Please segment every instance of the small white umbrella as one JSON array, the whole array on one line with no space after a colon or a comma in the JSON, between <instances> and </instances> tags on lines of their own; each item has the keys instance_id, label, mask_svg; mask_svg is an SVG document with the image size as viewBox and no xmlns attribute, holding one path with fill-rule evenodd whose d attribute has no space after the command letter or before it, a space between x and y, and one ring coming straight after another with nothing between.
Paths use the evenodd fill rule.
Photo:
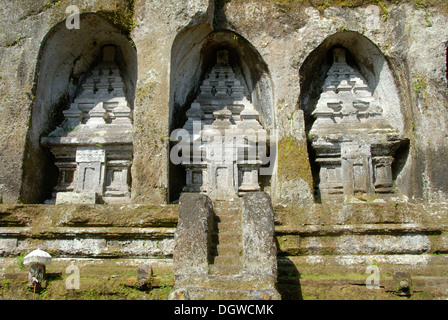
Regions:
<instances>
[{"instance_id":1,"label":"small white umbrella","mask_svg":"<svg viewBox=\"0 0 448 320\"><path fill-rule=\"evenodd\" d=\"M41 264L46 265L51 263L51 255L44 251L40 249L36 249L24 257L23 265Z\"/></svg>"}]
</instances>

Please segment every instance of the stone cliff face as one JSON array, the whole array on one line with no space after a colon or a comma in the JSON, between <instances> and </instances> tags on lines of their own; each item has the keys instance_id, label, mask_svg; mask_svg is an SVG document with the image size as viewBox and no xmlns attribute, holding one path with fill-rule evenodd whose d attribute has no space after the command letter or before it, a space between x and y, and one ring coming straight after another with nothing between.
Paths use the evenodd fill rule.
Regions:
<instances>
[{"instance_id":1,"label":"stone cliff face","mask_svg":"<svg viewBox=\"0 0 448 320\"><path fill-rule=\"evenodd\" d=\"M414 291L425 297L421 288L436 290L430 297L446 297L447 232L448 154L446 129L448 101L448 5L437 0L388 1L214 0L167 1L121 0L19 0L0 3L0 257L9 270L17 271L15 259L39 245L56 258L109 259L101 266L140 263L142 258L156 263L171 280L176 273L176 247L201 250L209 288L233 289L235 282L226 282L228 274L242 269L254 278L240 285L252 285L262 260L268 278L258 284L265 289L275 286L282 298L301 297L320 297L322 281L314 282L316 275L336 281L325 297L343 297L355 287L355 297L390 297L398 269L412 272ZM173 133L181 129L194 132L182 143L189 146L204 133L248 128L266 137L265 147L252 154L248 151L256 144L244 133L234 140L222 138L226 158L232 158L232 163L215 162L211 140L201 140L204 153L172 162L176 149ZM173 204L189 191L214 198L202 226L194 221L201 215L195 206ZM381 264L382 295L364 291L366 267ZM273 200L266 202L249 200L253 195ZM218 198L235 199L227 204L215 203ZM203 131L194 135L195 120ZM99 267L113 276L115 268ZM240 213L243 193L248 201ZM210 280L218 274L225 275L216 282ZM199 228L197 238L189 226ZM190 245L200 239L203 247ZM186 239L176 244L178 235Z\"/></svg>"},{"instance_id":2,"label":"stone cliff face","mask_svg":"<svg viewBox=\"0 0 448 320\"><path fill-rule=\"evenodd\" d=\"M48 198L57 181L57 170L49 150L40 145L40 139L54 130L63 120L63 113L75 99L87 74L98 64L98 57L105 44L117 47L118 63L125 87L124 92L133 112L133 146L131 198L133 202L165 203L177 199L176 192L171 192L185 182L184 172L169 162L169 137L172 130L182 127L187 119L185 115L200 90L200 85L213 66L217 50L228 49L231 61L238 61L240 76L245 81L250 98L269 133L278 130L277 155L271 159L277 169L260 184L272 197L275 204L319 199L319 169L308 134L315 120L313 116L327 73L331 66L333 48L347 49L347 63L360 72L382 110L382 114L408 143L402 143L395 152L392 167L393 188L397 195L431 201L444 201L448 192L448 171L443 168L448 159L446 132L448 99L447 66L448 18L446 4L413 2L381 2L355 1L352 5L337 1L322 2L313 7L298 1L215 1L201 0L187 1L21 1L2 2L0 10L0 155L0 193L4 203L41 203ZM78 6L80 14L80 29L66 29L66 19L71 15L65 11L70 4Z\"/></svg>"}]
</instances>

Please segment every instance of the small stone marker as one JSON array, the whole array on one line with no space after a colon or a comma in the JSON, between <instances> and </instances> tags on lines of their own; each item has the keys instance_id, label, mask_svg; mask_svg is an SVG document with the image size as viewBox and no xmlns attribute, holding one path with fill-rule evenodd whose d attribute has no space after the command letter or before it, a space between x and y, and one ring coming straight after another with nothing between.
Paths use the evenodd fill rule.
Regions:
<instances>
[{"instance_id":1,"label":"small stone marker","mask_svg":"<svg viewBox=\"0 0 448 320\"><path fill-rule=\"evenodd\" d=\"M405 296L410 296L412 293L412 281L409 273L404 271L397 271L393 273L393 277L395 289L395 293L396 295Z\"/></svg>"},{"instance_id":2,"label":"small stone marker","mask_svg":"<svg viewBox=\"0 0 448 320\"><path fill-rule=\"evenodd\" d=\"M153 272L152 265L148 264L146 264L138 267L137 276L137 289L142 290L150 290L152 287L152 282Z\"/></svg>"}]
</instances>

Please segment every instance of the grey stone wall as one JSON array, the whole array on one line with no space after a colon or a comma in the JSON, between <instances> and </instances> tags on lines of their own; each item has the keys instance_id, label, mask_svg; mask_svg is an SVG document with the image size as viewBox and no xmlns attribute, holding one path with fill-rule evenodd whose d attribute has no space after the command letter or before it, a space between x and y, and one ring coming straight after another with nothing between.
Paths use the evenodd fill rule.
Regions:
<instances>
[{"instance_id":1,"label":"grey stone wall","mask_svg":"<svg viewBox=\"0 0 448 320\"><path fill-rule=\"evenodd\" d=\"M0 238L0 257L13 257L25 254L38 247L48 252L55 257L92 258L135 258L172 259L174 244L174 234L177 223L177 206L114 205L32 205L26 206L0 205L0 224L2 228Z\"/></svg>"},{"instance_id":2,"label":"grey stone wall","mask_svg":"<svg viewBox=\"0 0 448 320\"><path fill-rule=\"evenodd\" d=\"M3 202L14 203L23 202L36 203L42 201L41 191L52 181L49 172L39 164L49 159L36 143L58 117L58 113L75 94L77 76L90 67L95 55L93 45L96 40L98 46L106 40L122 45L130 54L123 53L124 68L128 70L128 86L134 99L134 156L132 170L132 197L134 202L167 203L170 175L167 149L170 130L170 113L176 104L186 106L196 92L203 72L200 55L203 41L213 30L226 29L234 34L232 45L239 50L247 44L259 59L247 64L265 63L267 78L254 90L253 100L262 103L265 88L271 91L272 121L282 137L291 137L306 145L307 103L307 81L311 82L310 88L318 88L309 77L320 77L319 62L324 62L327 50L335 45L345 46L351 52L391 121L409 141L409 146L400 152L395 179L397 191L410 198L422 198L435 202L445 201L448 190L448 171L443 168L447 160L446 139L447 108L448 102L446 69L447 61L448 18L444 7L419 7L412 4L386 4L386 9L366 5L355 7L324 6L316 7L279 5L270 1L231 1L226 3L203 0L187 1L134 1L74 1L69 3L78 5L82 14L80 36L69 33L51 47L51 39L66 34L56 32L68 16L65 11L69 1L23 1L2 2L0 14L0 120L0 190ZM273 175L270 190L274 203L288 199L312 201L313 186L298 168L297 174L286 178ZM132 20L124 21L135 26L126 33L119 29L124 24L111 18L107 23L86 23L88 13L117 12L117 6L131 4L133 8ZM176 72L172 66L178 67L187 73ZM73 49L82 42L83 48Z\"/></svg>"}]
</instances>

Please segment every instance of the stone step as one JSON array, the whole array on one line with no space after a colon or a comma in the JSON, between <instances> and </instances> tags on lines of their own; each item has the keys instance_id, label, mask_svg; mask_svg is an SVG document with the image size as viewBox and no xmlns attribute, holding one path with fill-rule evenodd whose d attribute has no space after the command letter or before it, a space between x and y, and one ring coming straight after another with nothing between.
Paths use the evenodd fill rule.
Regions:
<instances>
[{"instance_id":1,"label":"stone step","mask_svg":"<svg viewBox=\"0 0 448 320\"><path fill-rule=\"evenodd\" d=\"M227 207L223 206L219 207L214 206L213 209L214 213L218 215L223 213L226 214L238 214L241 212L241 208L239 207Z\"/></svg>"},{"instance_id":2,"label":"stone step","mask_svg":"<svg viewBox=\"0 0 448 320\"><path fill-rule=\"evenodd\" d=\"M192 289L188 289L190 298L196 300L252 300L254 295L253 290L227 290L206 288L201 288L197 290Z\"/></svg>"},{"instance_id":3,"label":"stone step","mask_svg":"<svg viewBox=\"0 0 448 320\"><path fill-rule=\"evenodd\" d=\"M217 244L215 245L224 244L234 244L238 245L242 242L242 238L241 233L233 231L226 231L228 232L223 232L215 233L217 232L212 233L211 238L212 244Z\"/></svg>"},{"instance_id":4,"label":"stone step","mask_svg":"<svg viewBox=\"0 0 448 320\"><path fill-rule=\"evenodd\" d=\"M239 217L225 216L219 216L214 218L214 225L228 224L231 225L240 225L241 223Z\"/></svg>"},{"instance_id":5,"label":"stone step","mask_svg":"<svg viewBox=\"0 0 448 320\"><path fill-rule=\"evenodd\" d=\"M227 236L229 234L233 234L238 237L241 238L242 234L241 227L238 225L221 225L217 227L216 227L212 233L212 235L217 235L218 237L222 234L223 238Z\"/></svg>"},{"instance_id":6,"label":"stone step","mask_svg":"<svg viewBox=\"0 0 448 320\"><path fill-rule=\"evenodd\" d=\"M212 264L210 265L209 266L209 274L212 275L234 275L239 274L242 270L242 265L240 264Z\"/></svg>"},{"instance_id":7,"label":"stone step","mask_svg":"<svg viewBox=\"0 0 448 320\"><path fill-rule=\"evenodd\" d=\"M214 220L214 224L216 225L223 224L237 224L237 225L241 224L241 221L239 216L225 215L221 215L219 216L215 216Z\"/></svg>"},{"instance_id":8,"label":"stone step","mask_svg":"<svg viewBox=\"0 0 448 320\"><path fill-rule=\"evenodd\" d=\"M218 200L213 202L213 208L217 211L226 209L227 210L240 210L242 206L242 202L241 200L233 201L220 201Z\"/></svg>"},{"instance_id":9,"label":"stone step","mask_svg":"<svg viewBox=\"0 0 448 320\"><path fill-rule=\"evenodd\" d=\"M215 215L214 218L214 222L217 223L236 223L240 224L242 222L241 219L241 215L237 214L230 214L226 213L228 214L223 214Z\"/></svg>"},{"instance_id":10,"label":"stone step","mask_svg":"<svg viewBox=\"0 0 448 320\"><path fill-rule=\"evenodd\" d=\"M249 287L253 287L258 286L267 288L271 286L275 286L275 282L267 279L249 279L243 275L239 274L234 275L209 275L208 278L204 284L207 287L211 288L232 289L245 289Z\"/></svg>"},{"instance_id":11,"label":"stone step","mask_svg":"<svg viewBox=\"0 0 448 320\"><path fill-rule=\"evenodd\" d=\"M218 209L215 208L214 213L214 218L215 222L220 223L241 223L241 212L239 208L235 209L230 209L226 208Z\"/></svg>"},{"instance_id":12,"label":"stone step","mask_svg":"<svg viewBox=\"0 0 448 320\"><path fill-rule=\"evenodd\" d=\"M210 288L193 288L189 287L188 290L190 298L194 300L279 300L280 298L277 292L271 288L261 289L262 290L252 288L242 289L244 288L232 289Z\"/></svg>"},{"instance_id":13,"label":"stone step","mask_svg":"<svg viewBox=\"0 0 448 320\"><path fill-rule=\"evenodd\" d=\"M214 244L216 245L212 245L210 249L212 256L225 255L234 254L232 255L241 256L243 253L243 249L241 245L242 244Z\"/></svg>"},{"instance_id":14,"label":"stone step","mask_svg":"<svg viewBox=\"0 0 448 320\"><path fill-rule=\"evenodd\" d=\"M213 260L213 265L227 265L238 264L238 265L242 263L242 257L237 255L217 255L219 256L215 256Z\"/></svg>"}]
</instances>

